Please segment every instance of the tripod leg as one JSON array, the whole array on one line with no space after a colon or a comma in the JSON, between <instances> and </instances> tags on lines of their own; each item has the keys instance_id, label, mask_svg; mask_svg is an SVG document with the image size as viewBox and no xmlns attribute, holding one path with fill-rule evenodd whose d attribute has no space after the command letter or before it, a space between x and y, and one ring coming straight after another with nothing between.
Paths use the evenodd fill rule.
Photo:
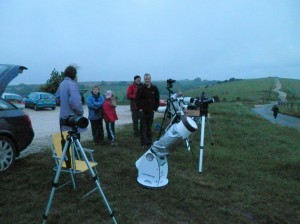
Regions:
<instances>
[{"instance_id":1,"label":"tripod leg","mask_svg":"<svg viewBox=\"0 0 300 224\"><path fill-rule=\"evenodd\" d=\"M75 140L75 141L77 149L79 149L84 160L85 161L88 168L91 174L99 192L107 208L114 223L117 224L117 222L114 216L114 213L110 207L108 202L102 189L100 185L100 182L97 176L91 166L84 151L84 150L81 145L78 139Z\"/></svg>"},{"instance_id":2,"label":"tripod leg","mask_svg":"<svg viewBox=\"0 0 300 224\"><path fill-rule=\"evenodd\" d=\"M211 145L214 145L214 138L213 137L211 128L209 119L207 119L207 123L208 123L209 130L211 141Z\"/></svg>"},{"instance_id":3,"label":"tripod leg","mask_svg":"<svg viewBox=\"0 0 300 224\"><path fill-rule=\"evenodd\" d=\"M158 138L159 139L161 137L163 129L163 124L164 126L165 121L169 108L168 104L169 106L169 104L168 102L166 109L164 113L164 116L161 124L159 133Z\"/></svg>"},{"instance_id":4,"label":"tripod leg","mask_svg":"<svg viewBox=\"0 0 300 224\"><path fill-rule=\"evenodd\" d=\"M48 217L48 216L51 206L54 196L57 186L58 188L58 183L61 172L62 166L63 163L66 155L66 153L70 146L70 141L67 141L67 142L64 147L62 154L62 156L60 158L59 164L56 173L55 177L52 183L52 189L49 198L46 208L45 213L43 215L43 224L45 224Z\"/></svg>"},{"instance_id":5,"label":"tripod leg","mask_svg":"<svg viewBox=\"0 0 300 224\"><path fill-rule=\"evenodd\" d=\"M204 136L205 132L204 134L205 128L205 116L202 116L201 119L201 125L200 140L200 149L199 154L200 152L199 157L199 173L202 173L202 167L203 157L204 141Z\"/></svg>"}]
</instances>

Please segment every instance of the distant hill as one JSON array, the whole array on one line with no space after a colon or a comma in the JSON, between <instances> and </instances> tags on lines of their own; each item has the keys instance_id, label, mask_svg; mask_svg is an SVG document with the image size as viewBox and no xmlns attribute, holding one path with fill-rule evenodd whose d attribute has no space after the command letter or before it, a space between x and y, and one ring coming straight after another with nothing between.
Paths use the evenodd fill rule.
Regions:
<instances>
[{"instance_id":1,"label":"distant hill","mask_svg":"<svg viewBox=\"0 0 300 224\"><path fill-rule=\"evenodd\" d=\"M129 81L102 81L98 82L79 82L79 88L82 89L91 90L94 85L100 85L100 91L102 94L109 89L116 93L119 102L127 103L126 91L127 91L128 86L133 82ZM202 86L212 85L217 83L220 81L209 81L205 80L203 81L199 78L192 80L178 80L173 84L173 88L170 89L175 92L180 90L183 91L190 89L198 88ZM18 94L24 97L28 96L30 92L38 91L42 85L32 84L28 85L24 84L17 85L10 85L6 88L5 92L9 92ZM168 98L167 81L153 81L153 84L157 85L161 95L161 97L166 99ZM89 91L84 94L86 98L90 91Z\"/></svg>"},{"instance_id":2,"label":"distant hill","mask_svg":"<svg viewBox=\"0 0 300 224\"><path fill-rule=\"evenodd\" d=\"M17 85L8 85L6 89L5 88L5 92L14 93L21 95L23 97L25 97L29 95L29 93L37 91L39 91L41 85L37 84L29 84L31 85L24 84L21 84Z\"/></svg>"},{"instance_id":3,"label":"distant hill","mask_svg":"<svg viewBox=\"0 0 300 224\"><path fill-rule=\"evenodd\" d=\"M205 92L207 97L213 97L219 101L224 102L240 101L245 102L263 103L270 100L277 101L277 94L271 90L274 88L275 77L267 77L269 78L249 79L242 80L233 78L223 81L214 80L214 81L201 80L199 77L193 80L178 80L173 84L171 89L173 92L182 91L185 96L195 97L200 96L202 92ZM79 82L79 88L84 89L91 90L93 85L99 85L102 94L109 89L115 92L118 99L119 103L128 103L126 96L127 87L132 81L102 81L98 82ZM282 90L288 94L288 99L300 100L300 80L290 79L283 79L279 79L282 84ZM6 92L16 93L24 97L34 91L38 91L42 85L32 85L21 84L17 85L10 85L6 88ZM167 89L167 81L152 81L158 88L160 92L161 98L167 99L169 93ZM89 91L84 94L86 98L90 91Z\"/></svg>"},{"instance_id":4,"label":"distant hill","mask_svg":"<svg viewBox=\"0 0 300 224\"><path fill-rule=\"evenodd\" d=\"M207 85L207 86L189 90L185 92L185 96L199 96L203 92L205 92L207 97L213 97L218 100L222 102L226 101L230 102L234 102L238 101L242 102L263 103L271 100L276 102L278 99L277 93L273 92L275 82L275 78L271 77L269 78L250 79L244 80L235 80L219 82L211 85ZM288 95L288 99L293 95L295 99L300 99L300 80L290 79L279 79L282 84L282 91L285 91Z\"/></svg>"}]
</instances>

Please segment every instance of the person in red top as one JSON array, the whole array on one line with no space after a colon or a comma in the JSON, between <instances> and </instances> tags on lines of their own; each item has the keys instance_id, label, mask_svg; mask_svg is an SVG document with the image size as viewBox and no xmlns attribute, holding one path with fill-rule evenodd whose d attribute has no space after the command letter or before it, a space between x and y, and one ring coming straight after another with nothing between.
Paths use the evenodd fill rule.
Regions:
<instances>
[{"instance_id":1,"label":"person in red top","mask_svg":"<svg viewBox=\"0 0 300 224\"><path fill-rule=\"evenodd\" d=\"M132 117L133 127L134 136L137 137L140 135L140 117L141 117L138 109L136 105L136 100L137 92L139 87L142 86L141 82L141 78L139 75L135 75L137 76L134 76L134 80L133 83L128 86L127 93L127 97L130 101L130 105L131 113Z\"/></svg>"},{"instance_id":2,"label":"person in red top","mask_svg":"<svg viewBox=\"0 0 300 224\"><path fill-rule=\"evenodd\" d=\"M115 121L119 119L118 118L116 111L116 102L114 94L111 90L107 90L105 93L105 101L103 105L103 113L106 126L106 129L109 141L110 141L110 145L117 145L116 141L115 140Z\"/></svg>"}]
</instances>

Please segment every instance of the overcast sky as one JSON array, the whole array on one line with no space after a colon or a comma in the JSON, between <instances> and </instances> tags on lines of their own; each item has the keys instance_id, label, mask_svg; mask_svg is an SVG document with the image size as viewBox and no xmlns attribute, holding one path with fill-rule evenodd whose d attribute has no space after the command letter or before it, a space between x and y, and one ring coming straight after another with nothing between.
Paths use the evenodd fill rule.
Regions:
<instances>
[{"instance_id":1,"label":"overcast sky","mask_svg":"<svg viewBox=\"0 0 300 224\"><path fill-rule=\"evenodd\" d=\"M300 0L105 0L0 0L0 64L20 64L29 68L22 76L15 79L11 84L39 84L47 82L54 67L60 73L68 64L76 64L81 67L78 72L79 81L131 81L134 75L152 74L152 80L164 80L171 78L178 80L200 78L210 80L225 80L232 77L247 79L275 76L286 78L300 79Z\"/></svg>"}]
</instances>

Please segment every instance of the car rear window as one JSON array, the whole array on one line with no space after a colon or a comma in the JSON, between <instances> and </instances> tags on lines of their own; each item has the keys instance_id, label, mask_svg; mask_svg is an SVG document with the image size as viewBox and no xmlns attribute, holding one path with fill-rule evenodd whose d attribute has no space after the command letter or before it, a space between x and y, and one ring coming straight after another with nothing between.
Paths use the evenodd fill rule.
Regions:
<instances>
[{"instance_id":1,"label":"car rear window","mask_svg":"<svg viewBox=\"0 0 300 224\"><path fill-rule=\"evenodd\" d=\"M0 99L0 110L15 110L16 108L4 100Z\"/></svg>"},{"instance_id":2,"label":"car rear window","mask_svg":"<svg viewBox=\"0 0 300 224\"><path fill-rule=\"evenodd\" d=\"M41 99L51 99L52 98L50 94L41 94L40 98L41 96Z\"/></svg>"}]
</instances>

